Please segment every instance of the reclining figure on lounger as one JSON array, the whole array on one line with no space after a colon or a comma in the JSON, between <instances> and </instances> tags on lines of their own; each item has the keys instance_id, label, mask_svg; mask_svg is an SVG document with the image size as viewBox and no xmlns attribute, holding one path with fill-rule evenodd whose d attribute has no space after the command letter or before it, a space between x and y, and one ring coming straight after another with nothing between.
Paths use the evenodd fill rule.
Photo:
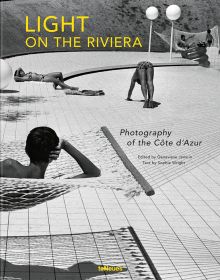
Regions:
<instances>
[{"instance_id":1,"label":"reclining figure on lounger","mask_svg":"<svg viewBox=\"0 0 220 280\"><path fill-rule=\"evenodd\" d=\"M194 42L190 42L190 39L194 37L194 35L192 35L187 38L186 39L185 35L182 34L177 43L178 49L178 50L182 50L183 51L189 49L191 47L195 46L195 43Z\"/></svg>"},{"instance_id":2,"label":"reclining figure on lounger","mask_svg":"<svg viewBox=\"0 0 220 280\"><path fill-rule=\"evenodd\" d=\"M74 158L81 168L83 173L76 176L73 178L81 178L96 177L100 176L100 169L93 164L89 159L74 147L65 139L59 139L54 130L48 127L39 127L32 129L27 137L25 150L30 159L30 164L27 166L22 165L21 163L13 159L7 159L0 162L0 177L19 178L31 178L40 179L44 178L46 170L50 162L57 159L61 151L62 150L66 151L70 156Z\"/></svg>"},{"instance_id":3,"label":"reclining figure on lounger","mask_svg":"<svg viewBox=\"0 0 220 280\"><path fill-rule=\"evenodd\" d=\"M63 74L60 72L54 72L46 74L40 74L32 72L25 73L23 69L21 67L17 69L14 74L14 80L17 82L33 81L48 82L53 83L53 86L56 90L57 86L60 86L61 89L65 89L78 90L78 87L72 87L64 83L64 81Z\"/></svg>"},{"instance_id":4,"label":"reclining figure on lounger","mask_svg":"<svg viewBox=\"0 0 220 280\"><path fill-rule=\"evenodd\" d=\"M154 75L154 68L152 63L147 61L143 61L138 63L137 67L131 79L130 90L129 88L128 96L126 100L129 101L133 101L131 98L132 93L136 83L140 84L141 86L142 93L144 97L144 101L145 103L143 107L146 108L152 108L156 107L161 103L155 102L153 101L154 87L153 81Z\"/></svg>"}]
</instances>

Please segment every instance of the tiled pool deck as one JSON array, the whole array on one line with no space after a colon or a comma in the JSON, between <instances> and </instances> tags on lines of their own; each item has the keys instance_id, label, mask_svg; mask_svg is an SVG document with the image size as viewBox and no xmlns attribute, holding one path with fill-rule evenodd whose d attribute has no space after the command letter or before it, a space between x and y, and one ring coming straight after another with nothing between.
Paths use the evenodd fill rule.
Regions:
<instances>
[{"instance_id":1,"label":"tiled pool deck","mask_svg":"<svg viewBox=\"0 0 220 280\"><path fill-rule=\"evenodd\" d=\"M127 199L121 191L94 189L86 188L77 190L48 202L29 209L1 213L1 236L56 235L103 231L129 226L134 228L160 274L162 279L220 279L220 150L219 146L220 132L220 116L219 112L220 92L218 61L216 59L214 68L203 68L199 66L187 67L155 68L155 100L161 102L160 106L152 110L142 108L142 103L125 101L133 69L94 74L69 80L68 84L78 86L82 89L102 89L107 95L99 97L70 96L59 90L55 91L49 83L15 83L13 80L7 90L1 94L2 107L1 114L1 142L25 140L27 134L33 127L45 125L52 127L61 135L78 135L89 130L107 126L133 163L155 189L156 194L149 198L144 193L133 199ZM137 61L146 60L146 53L92 52L88 53L60 53L38 54L11 58L7 60L14 69L20 66L26 71L32 71L43 73L58 71L66 73L85 68L110 65L136 63ZM183 166L161 167L146 166L137 158L137 154L166 155L176 154L177 150L170 148L127 147L126 143L129 139L125 137L119 137L119 131L123 128L130 130L151 130L168 129L173 131L173 136L177 138L190 138L202 140L204 144L200 147L178 149L179 154L190 154L194 157ZM152 62L167 62L169 54L152 54L150 58ZM140 88L136 87L134 91L134 99L141 99ZM3 254L10 259L10 247L1 249ZM50 254L53 255L53 247Z\"/></svg>"}]
</instances>

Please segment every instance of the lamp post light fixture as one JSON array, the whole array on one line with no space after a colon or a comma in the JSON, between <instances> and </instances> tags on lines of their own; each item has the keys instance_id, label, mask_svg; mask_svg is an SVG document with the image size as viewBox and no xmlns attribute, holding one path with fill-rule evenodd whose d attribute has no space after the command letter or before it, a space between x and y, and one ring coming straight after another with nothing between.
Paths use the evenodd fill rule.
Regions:
<instances>
[{"instance_id":1,"label":"lamp post light fixture","mask_svg":"<svg viewBox=\"0 0 220 280\"><path fill-rule=\"evenodd\" d=\"M172 55L173 39L173 35L174 21L178 19L179 18L181 14L181 10L179 6L175 5L170 5L166 10L166 15L169 20L171 20L172 25L171 30L170 48L170 60L172 59Z\"/></svg>"},{"instance_id":2,"label":"lamp post light fixture","mask_svg":"<svg viewBox=\"0 0 220 280\"><path fill-rule=\"evenodd\" d=\"M158 14L158 9L156 7L152 6L151 6L147 8L146 11L146 16L150 21L150 29L149 38L148 53L150 53L151 49L151 44L152 30L153 20L155 20L158 16L159 12Z\"/></svg>"}]
</instances>

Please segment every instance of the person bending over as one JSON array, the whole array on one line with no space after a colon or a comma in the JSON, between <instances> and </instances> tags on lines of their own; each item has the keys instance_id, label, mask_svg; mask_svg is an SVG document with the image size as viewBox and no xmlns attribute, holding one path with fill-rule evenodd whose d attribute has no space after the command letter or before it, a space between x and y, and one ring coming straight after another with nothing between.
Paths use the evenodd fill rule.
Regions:
<instances>
[{"instance_id":1,"label":"person bending over","mask_svg":"<svg viewBox=\"0 0 220 280\"><path fill-rule=\"evenodd\" d=\"M140 84L142 93L143 94L145 103L143 107L146 108L153 108L154 106L153 98L154 90L153 77L154 79L154 68L152 63L147 61L143 61L138 63L137 67L132 77L130 87L128 93L127 101L132 101L131 96L136 83Z\"/></svg>"},{"instance_id":2,"label":"person bending over","mask_svg":"<svg viewBox=\"0 0 220 280\"><path fill-rule=\"evenodd\" d=\"M27 166L22 165L21 163L13 159L7 159L0 162L0 177L19 178L31 178L40 179L44 178L46 170L50 162L57 159L61 151L62 150L66 151L69 155L73 157L82 169L83 173L76 176L73 178L79 178L96 177L100 176L100 169L93 164L90 160L73 146L65 139L59 139L54 130L48 127L39 127L32 129L27 137L25 150L30 159L30 164Z\"/></svg>"},{"instance_id":3,"label":"person bending over","mask_svg":"<svg viewBox=\"0 0 220 280\"><path fill-rule=\"evenodd\" d=\"M53 86L56 90L57 86L60 86L61 89L67 89L78 90L78 87L72 87L64 83L64 81L63 74L60 72L56 72L45 74L40 74L32 72L25 73L23 69L21 67L17 69L14 74L14 79L16 82L35 81L45 82L49 82L53 83Z\"/></svg>"}]
</instances>

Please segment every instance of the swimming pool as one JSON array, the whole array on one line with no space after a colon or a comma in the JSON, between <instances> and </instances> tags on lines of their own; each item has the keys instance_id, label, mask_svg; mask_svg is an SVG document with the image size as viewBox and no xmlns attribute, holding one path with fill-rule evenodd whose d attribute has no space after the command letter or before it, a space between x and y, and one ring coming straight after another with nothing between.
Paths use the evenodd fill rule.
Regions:
<instances>
[{"instance_id":1,"label":"swimming pool","mask_svg":"<svg viewBox=\"0 0 220 280\"><path fill-rule=\"evenodd\" d=\"M150 198L143 194L134 199L128 200L121 191L104 190L93 188L81 188L69 193L31 208L8 212L1 212L1 234L5 236L14 236L43 235L88 232L117 228L131 224L135 229L157 264L163 279L168 279L167 271L175 278L183 279L186 272L183 266L188 259L199 276L208 278L214 270L207 271L207 266L216 264L217 253L208 245L215 241L218 242L220 234L218 229L219 219L219 162L218 143L212 138L218 135L219 129L219 73L213 69L176 67L167 69L155 69L155 100L162 103L156 110L143 110L141 102L125 102L130 80L133 70L116 71L90 75L70 80L69 83L80 86L80 88L103 89L107 94L103 97L91 97L67 96L61 91L54 91L51 85L40 83L25 83L19 84L12 82L9 89L20 92L4 92L1 97L18 96L23 99L16 103L4 102L4 120L1 120L1 140L5 143L13 141L20 142L24 141L30 129L39 125L46 125L55 129L59 135L76 135L80 138L91 129L99 130L101 126L106 125L123 148L130 159L142 174L151 173L147 178L151 180L151 184L157 184L156 195ZM147 130L164 128L172 129L183 137L187 135L207 139L207 144L195 156L197 161L187 168L177 167L170 168L166 166L157 169L141 168L136 161L137 150L126 147L126 139L118 138L118 132L122 128ZM25 56L9 59L13 67L22 66L28 71L47 72L56 69L66 73L79 69L103 65L124 64L125 60L131 63L147 59L146 53L124 54L117 53L87 54L74 54L56 53ZM7 116L21 112L32 112L12 121L8 120ZM136 87L133 98L139 100L142 98L140 88ZM177 252L171 251L175 243L178 248L178 252L187 259L178 258ZM198 251L200 256L204 254L211 255L204 264L198 255ZM30 97L40 97L37 102L23 102ZM154 54L155 60L160 61L166 54ZM192 243L202 245L198 246L198 250L192 251ZM157 252L152 244L159 248ZM220 273L215 269L217 277ZM161 263L160 255L164 256ZM190 256L185 253L190 251Z\"/></svg>"}]
</instances>

